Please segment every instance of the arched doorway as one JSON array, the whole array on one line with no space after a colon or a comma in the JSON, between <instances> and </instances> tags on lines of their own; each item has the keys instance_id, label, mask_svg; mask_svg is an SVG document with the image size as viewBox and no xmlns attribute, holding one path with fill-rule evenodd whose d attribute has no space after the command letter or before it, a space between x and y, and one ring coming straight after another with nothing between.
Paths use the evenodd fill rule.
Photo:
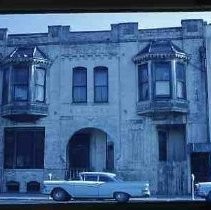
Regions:
<instances>
[{"instance_id":1,"label":"arched doorway","mask_svg":"<svg viewBox=\"0 0 211 210\"><path fill-rule=\"evenodd\" d=\"M108 169L111 170L111 166L113 167L113 163L110 162L113 160L113 154L111 154L111 142L107 133L99 129L93 128L84 128L74 133L69 142L67 148L67 162L68 178L74 179L78 179L78 173L82 171L103 171ZM112 158L109 157L112 156Z\"/></svg>"}]
</instances>

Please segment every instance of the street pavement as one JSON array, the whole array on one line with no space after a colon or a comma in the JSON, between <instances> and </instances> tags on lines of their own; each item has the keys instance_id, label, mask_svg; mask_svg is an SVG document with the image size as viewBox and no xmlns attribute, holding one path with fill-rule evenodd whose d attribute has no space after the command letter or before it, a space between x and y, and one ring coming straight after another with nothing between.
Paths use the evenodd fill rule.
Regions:
<instances>
[{"instance_id":1,"label":"street pavement","mask_svg":"<svg viewBox=\"0 0 211 210\"><path fill-rule=\"evenodd\" d=\"M17 193L0 193L0 205L3 204L38 204L59 203L54 201L48 195L40 194ZM153 196L149 198L134 198L130 199L131 204L132 203L150 203L169 202L205 202L205 199L199 198L194 198L194 201L191 196L172 197L164 196ZM112 200L70 200L72 201L64 202L58 202L61 203L116 203L116 201Z\"/></svg>"}]
</instances>

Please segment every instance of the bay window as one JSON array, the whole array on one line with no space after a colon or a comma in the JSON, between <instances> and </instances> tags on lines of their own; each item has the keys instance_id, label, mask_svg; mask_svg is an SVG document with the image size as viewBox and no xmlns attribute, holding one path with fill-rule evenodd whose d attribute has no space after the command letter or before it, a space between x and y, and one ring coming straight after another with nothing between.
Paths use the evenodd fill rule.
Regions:
<instances>
[{"instance_id":1,"label":"bay window","mask_svg":"<svg viewBox=\"0 0 211 210\"><path fill-rule=\"evenodd\" d=\"M149 85L148 70L148 66L147 64L143 64L138 66L138 78L139 94L139 101L148 100L149 98Z\"/></svg>"},{"instance_id":2,"label":"bay window","mask_svg":"<svg viewBox=\"0 0 211 210\"><path fill-rule=\"evenodd\" d=\"M87 102L87 69L83 67L77 67L73 69L73 97L72 95L73 102L79 103L82 102Z\"/></svg>"},{"instance_id":3,"label":"bay window","mask_svg":"<svg viewBox=\"0 0 211 210\"><path fill-rule=\"evenodd\" d=\"M107 67L95 67L94 70L94 101L97 102L108 102L108 71Z\"/></svg>"},{"instance_id":4,"label":"bay window","mask_svg":"<svg viewBox=\"0 0 211 210\"><path fill-rule=\"evenodd\" d=\"M170 97L170 77L171 63L169 62L155 62L154 65L155 83L155 97Z\"/></svg>"}]
</instances>

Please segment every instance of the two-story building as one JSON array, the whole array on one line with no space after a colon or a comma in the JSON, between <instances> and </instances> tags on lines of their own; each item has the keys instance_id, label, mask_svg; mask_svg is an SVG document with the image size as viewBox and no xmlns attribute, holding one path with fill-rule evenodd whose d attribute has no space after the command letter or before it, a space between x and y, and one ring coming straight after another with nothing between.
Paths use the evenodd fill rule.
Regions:
<instances>
[{"instance_id":1,"label":"two-story building","mask_svg":"<svg viewBox=\"0 0 211 210\"><path fill-rule=\"evenodd\" d=\"M1 107L0 130L0 167L1 191L31 192L40 190L43 181L51 173L53 179L74 179L79 171L113 171L128 180L149 180L152 193L161 194L186 194L191 192L191 173L195 173L196 181L204 181L208 180L211 147L209 133L208 99L207 87L205 34L206 24L203 20L182 20L181 27L150 29L138 29L138 23L123 23L111 25L110 31L71 32L69 26L48 26L48 33L22 34L8 34L6 29L0 28L0 59L1 63L0 80L0 99Z\"/></svg>"}]
</instances>

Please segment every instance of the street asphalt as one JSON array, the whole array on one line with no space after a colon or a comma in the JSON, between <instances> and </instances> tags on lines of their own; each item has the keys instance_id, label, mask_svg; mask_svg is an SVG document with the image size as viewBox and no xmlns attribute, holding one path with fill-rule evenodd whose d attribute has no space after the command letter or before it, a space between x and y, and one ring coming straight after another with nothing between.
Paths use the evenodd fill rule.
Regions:
<instances>
[{"instance_id":1,"label":"street asphalt","mask_svg":"<svg viewBox=\"0 0 211 210\"><path fill-rule=\"evenodd\" d=\"M11 203L17 202L17 203L21 202L22 204L25 200L27 204L28 203L32 202L33 203L52 203L56 202L51 199L48 195L40 194L17 193L0 193L0 204ZM173 197L165 196L152 196L149 198L134 198L130 199L130 202L143 202L147 203L154 202L205 202L205 199L195 197L193 200L191 196L180 196L182 197L177 196ZM72 200L67 202L84 203L90 203L97 202L95 203L112 202L116 202L112 200Z\"/></svg>"}]
</instances>

